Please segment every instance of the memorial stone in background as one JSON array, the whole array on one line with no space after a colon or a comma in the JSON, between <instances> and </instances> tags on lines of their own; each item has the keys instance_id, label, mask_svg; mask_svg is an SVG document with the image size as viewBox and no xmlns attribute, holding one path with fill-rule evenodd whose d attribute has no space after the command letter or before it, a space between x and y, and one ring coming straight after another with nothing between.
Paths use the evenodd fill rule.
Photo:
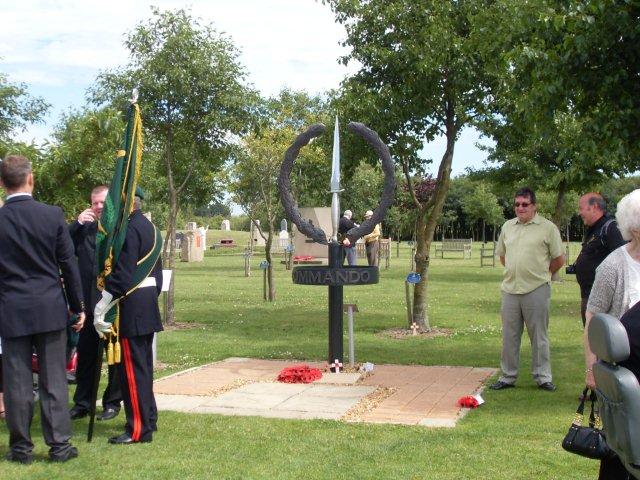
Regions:
<instances>
[{"instance_id":1,"label":"memorial stone in background","mask_svg":"<svg viewBox=\"0 0 640 480\"><path fill-rule=\"evenodd\" d=\"M197 230L195 222L190 222L185 226L192 227L185 230L181 247L181 262L202 262L204 259L204 251L202 245L202 240L201 233Z\"/></svg>"}]
</instances>

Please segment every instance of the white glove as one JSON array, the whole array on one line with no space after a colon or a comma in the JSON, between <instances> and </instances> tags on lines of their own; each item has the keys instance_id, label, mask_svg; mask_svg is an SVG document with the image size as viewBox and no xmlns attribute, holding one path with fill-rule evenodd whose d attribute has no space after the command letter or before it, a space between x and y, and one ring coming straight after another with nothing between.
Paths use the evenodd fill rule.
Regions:
<instances>
[{"instance_id":1,"label":"white glove","mask_svg":"<svg viewBox=\"0 0 640 480\"><path fill-rule=\"evenodd\" d=\"M108 322L104 321L104 315L94 317L93 325L101 339L105 334L111 331L112 324Z\"/></svg>"},{"instance_id":2,"label":"white glove","mask_svg":"<svg viewBox=\"0 0 640 480\"><path fill-rule=\"evenodd\" d=\"M100 337L102 338L104 333L108 333L111 329L111 323L105 321L104 319L106 314L118 300L113 300L113 295L107 291L103 290L101 299L96 305L94 309L94 320L93 324Z\"/></svg>"},{"instance_id":3,"label":"white glove","mask_svg":"<svg viewBox=\"0 0 640 480\"><path fill-rule=\"evenodd\" d=\"M113 295L104 289L102 292L102 296L100 300L96 305L94 309L94 318L103 317L111 308L118 300L113 301Z\"/></svg>"}]
</instances>

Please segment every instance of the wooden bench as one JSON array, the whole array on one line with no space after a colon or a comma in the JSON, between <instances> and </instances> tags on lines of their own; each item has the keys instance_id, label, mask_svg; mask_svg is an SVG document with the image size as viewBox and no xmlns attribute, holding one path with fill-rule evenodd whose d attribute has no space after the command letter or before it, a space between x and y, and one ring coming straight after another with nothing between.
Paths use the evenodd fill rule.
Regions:
<instances>
[{"instance_id":1,"label":"wooden bench","mask_svg":"<svg viewBox=\"0 0 640 480\"><path fill-rule=\"evenodd\" d=\"M380 238L379 259L385 259L385 269L388 269L390 264L390 252L391 238L386 239L384 238Z\"/></svg>"},{"instance_id":2,"label":"wooden bench","mask_svg":"<svg viewBox=\"0 0 640 480\"><path fill-rule=\"evenodd\" d=\"M488 245L487 244L483 244L480 251L480 259L481 267L488 266L495 267L495 245L496 244L492 243Z\"/></svg>"},{"instance_id":3,"label":"wooden bench","mask_svg":"<svg viewBox=\"0 0 640 480\"><path fill-rule=\"evenodd\" d=\"M437 257L439 251L441 258L444 258L444 252L463 252L463 258L471 258L472 239L444 239L441 245L436 245L435 253Z\"/></svg>"}]
</instances>

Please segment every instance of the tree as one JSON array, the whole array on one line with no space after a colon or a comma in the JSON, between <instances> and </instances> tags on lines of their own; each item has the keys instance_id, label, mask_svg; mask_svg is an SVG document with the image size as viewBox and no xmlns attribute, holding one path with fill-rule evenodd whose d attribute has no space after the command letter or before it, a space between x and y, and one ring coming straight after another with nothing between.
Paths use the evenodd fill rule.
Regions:
<instances>
[{"instance_id":1,"label":"tree","mask_svg":"<svg viewBox=\"0 0 640 480\"><path fill-rule=\"evenodd\" d=\"M286 149L294 132L290 127L281 129L262 129L260 136L250 135L243 140L244 153L234 165L233 172L234 179L230 186L234 203L238 204L249 217L260 235L265 241L265 259L268 264L267 268L268 300L275 301L276 291L273 270L272 245L276 234L276 221L282 210L280 206L277 185L277 179L280 169L282 152ZM255 221L262 218L260 225Z\"/></svg>"},{"instance_id":2,"label":"tree","mask_svg":"<svg viewBox=\"0 0 640 480\"><path fill-rule=\"evenodd\" d=\"M152 18L145 23L141 23L128 34L125 44L130 53L130 63L121 69L101 73L92 92L92 98L95 103L109 102L122 107L134 87L139 88L144 127L147 134L146 145L156 151L161 160L153 174L166 178L167 188L164 197L169 205L164 252L164 260L168 269L174 266L176 221L180 207L186 202L195 205L206 203L216 191L215 173L237 148L232 139L246 130L250 123L250 110L253 94L242 83L246 74L238 61L238 52L232 42L209 25L203 25L184 10L164 11L152 8ZM168 321L174 321L173 288L168 293Z\"/></svg>"},{"instance_id":3,"label":"tree","mask_svg":"<svg viewBox=\"0 0 640 480\"><path fill-rule=\"evenodd\" d=\"M26 85L22 83L13 83L9 81L6 75L0 72L0 144L4 142L8 142L12 134L18 131L23 131L29 123L33 123L40 122L43 116L50 107L41 97L33 97L29 95Z\"/></svg>"},{"instance_id":4,"label":"tree","mask_svg":"<svg viewBox=\"0 0 640 480\"><path fill-rule=\"evenodd\" d=\"M498 198L490 191L488 186L484 183L478 183L470 196L463 198L463 208L469 217L475 221L482 220L482 242L485 243L485 224L488 223L494 226L494 238L495 236L495 225L501 222L504 218L502 208L498 203Z\"/></svg>"},{"instance_id":5,"label":"tree","mask_svg":"<svg viewBox=\"0 0 640 480\"><path fill-rule=\"evenodd\" d=\"M53 140L48 145L40 161L34 163L34 170L38 179L36 186L36 193L40 199L46 202L64 206L68 217L73 217L88 206L90 190L98 184L109 184L112 172L104 166L114 164L117 149L120 148L121 139L125 124L120 112L112 108L92 110L86 108L78 111L72 111L62 116L61 120L52 133Z\"/></svg>"},{"instance_id":6,"label":"tree","mask_svg":"<svg viewBox=\"0 0 640 480\"><path fill-rule=\"evenodd\" d=\"M423 329L430 329L427 308L429 250L450 184L450 175L456 141L462 128L468 125L483 108L486 92L484 64L470 35L475 17L491 2L479 0L467 1L451 1L373 0L366 2L347 0L327 0L336 14L337 20L345 26L348 35L344 44L352 49L343 62L356 61L361 65L359 71L344 82L343 94L338 102L351 116L365 122L388 142L394 156L402 165L414 207L418 211L416 225L416 268L423 278L414 291L413 319ZM417 153L425 142L433 139L438 135L446 136L446 148L439 164L435 190L428 199L420 200L415 192L413 179L423 173L428 160L420 158Z\"/></svg>"},{"instance_id":7,"label":"tree","mask_svg":"<svg viewBox=\"0 0 640 480\"><path fill-rule=\"evenodd\" d=\"M373 210L376 205L371 203L379 199L383 188L384 176L380 167L371 165L363 162L356 167L353 174L349 180L345 185L344 191L341 195L341 203L344 207L343 210L348 209L352 210L356 223L362 223L364 220L364 213L368 210ZM330 197L325 194L326 203Z\"/></svg>"},{"instance_id":8,"label":"tree","mask_svg":"<svg viewBox=\"0 0 640 480\"><path fill-rule=\"evenodd\" d=\"M638 58L638 6L630 2L613 2L608 0L570 1L536 0L524 3L512 0L501 0L495 2L479 16L473 35L478 37L479 53L491 69L489 113L478 124L479 128L497 142L488 159L498 166L489 170L490 175L506 185L521 184L523 179L532 186L557 193L552 219L559 227L566 196L570 191L586 191L608 176L633 172L640 167L637 152L637 132L631 133L628 125L638 122L637 104L638 83L629 79L637 76L640 69Z\"/></svg>"},{"instance_id":9,"label":"tree","mask_svg":"<svg viewBox=\"0 0 640 480\"><path fill-rule=\"evenodd\" d=\"M268 301L275 301L276 291L273 269L272 247L277 233L277 219L282 218L283 212L280 202L277 181L284 153L296 136L296 132L311 123L326 120L327 116L322 103L317 97L310 97L304 93L284 90L277 96L265 100L261 106L262 114L257 123L259 128L242 139L242 153L237 157L232 169L232 181L230 187L234 203L238 204L248 216L265 242L265 260L267 261ZM314 142L301 153L296 162L301 174L294 179L293 188L306 196L307 201L320 198L321 193L327 196L326 190L318 180L326 170L327 185L329 180L329 163L322 142Z\"/></svg>"},{"instance_id":10,"label":"tree","mask_svg":"<svg viewBox=\"0 0 640 480\"><path fill-rule=\"evenodd\" d=\"M560 231L565 232L567 243L569 240L569 228L573 218L577 216L579 195L575 192L571 192L567 194L562 210L557 218L558 222L557 225ZM541 191L536 193L537 201L537 211L545 217L550 217L554 215L558 215L556 202L557 196L556 192Z\"/></svg>"}]
</instances>

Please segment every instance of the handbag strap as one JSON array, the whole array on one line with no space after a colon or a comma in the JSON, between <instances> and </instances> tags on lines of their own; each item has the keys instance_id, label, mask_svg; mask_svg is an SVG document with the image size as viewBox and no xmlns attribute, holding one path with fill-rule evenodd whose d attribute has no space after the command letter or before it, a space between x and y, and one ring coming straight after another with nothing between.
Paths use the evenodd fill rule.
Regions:
<instances>
[{"instance_id":1,"label":"handbag strap","mask_svg":"<svg viewBox=\"0 0 640 480\"><path fill-rule=\"evenodd\" d=\"M581 400L576 412L574 419L573 424L580 426L582 423L584 415L584 411L585 403L589 389L587 386L582 393ZM590 421L593 414L593 403L592 405L592 412L591 410Z\"/></svg>"},{"instance_id":2,"label":"handbag strap","mask_svg":"<svg viewBox=\"0 0 640 480\"><path fill-rule=\"evenodd\" d=\"M601 430L602 426L601 418L599 412L599 407L596 402L597 398L595 390L591 390L591 393L589 398L591 403L591 411L589 421L589 426L596 429Z\"/></svg>"},{"instance_id":3,"label":"handbag strap","mask_svg":"<svg viewBox=\"0 0 640 480\"><path fill-rule=\"evenodd\" d=\"M590 408L589 423L589 427L594 427L595 425L595 420L596 416L595 409L596 411L595 402L595 392L592 391L592 393L590 396Z\"/></svg>"}]
</instances>

